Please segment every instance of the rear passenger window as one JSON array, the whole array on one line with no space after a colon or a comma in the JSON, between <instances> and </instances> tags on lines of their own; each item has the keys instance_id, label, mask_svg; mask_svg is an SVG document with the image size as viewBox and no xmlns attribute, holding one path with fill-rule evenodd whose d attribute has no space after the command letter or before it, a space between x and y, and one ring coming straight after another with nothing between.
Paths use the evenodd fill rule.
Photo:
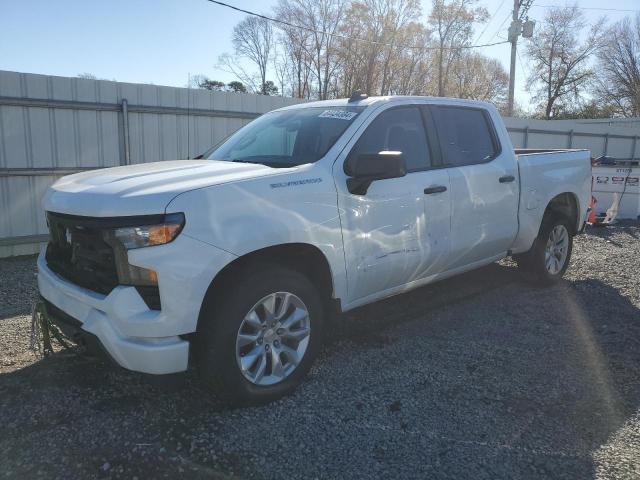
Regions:
<instances>
[{"instance_id":1,"label":"rear passenger window","mask_svg":"<svg viewBox=\"0 0 640 480\"><path fill-rule=\"evenodd\" d=\"M432 110L445 163L452 166L462 166L487 162L495 157L498 152L498 148L487 115L483 110L467 108L437 106Z\"/></svg>"},{"instance_id":2,"label":"rear passenger window","mask_svg":"<svg viewBox=\"0 0 640 480\"><path fill-rule=\"evenodd\" d=\"M365 153L377 153L383 151L402 151L408 172L426 169L431 165L430 156L424 127L420 111L415 107L402 107L387 110L378 115L366 129L349 155L357 155Z\"/></svg>"}]
</instances>

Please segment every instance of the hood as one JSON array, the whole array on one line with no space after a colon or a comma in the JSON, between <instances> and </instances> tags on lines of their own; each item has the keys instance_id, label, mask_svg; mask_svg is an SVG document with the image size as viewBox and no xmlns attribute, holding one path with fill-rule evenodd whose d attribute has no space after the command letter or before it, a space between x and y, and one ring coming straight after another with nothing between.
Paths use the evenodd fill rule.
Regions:
<instances>
[{"instance_id":1,"label":"hood","mask_svg":"<svg viewBox=\"0 0 640 480\"><path fill-rule=\"evenodd\" d=\"M156 214L163 213L165 208L176 195L187 191L219 184L281 173L286 169L274 169L263 165L206 160L177 160L151 163L95 170L66 176L57 181L46 193L43 203L46 210L76 215L105 217Z\"/></svg>"}]
</instances>

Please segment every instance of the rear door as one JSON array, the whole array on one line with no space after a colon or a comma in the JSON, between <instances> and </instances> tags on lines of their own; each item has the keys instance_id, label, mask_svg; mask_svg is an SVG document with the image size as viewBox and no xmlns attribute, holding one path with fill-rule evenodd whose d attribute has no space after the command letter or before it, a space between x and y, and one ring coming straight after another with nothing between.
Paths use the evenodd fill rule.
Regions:
<instances>
[{"instance_id":1,"label":"rear door","mask_svg":"<svg viewBox=\"0 0 640 480\"><path fill-rule=\"evenodd\" d=\"M448 170L451 184L451 254L447 270L467 265L503 254L510 248L517 234L518 192L518 174L514 153L501 147L491 116L487 110L477 107L434 105L430 107L434 119L444 163Z\"/></svg>"}]
</instances>

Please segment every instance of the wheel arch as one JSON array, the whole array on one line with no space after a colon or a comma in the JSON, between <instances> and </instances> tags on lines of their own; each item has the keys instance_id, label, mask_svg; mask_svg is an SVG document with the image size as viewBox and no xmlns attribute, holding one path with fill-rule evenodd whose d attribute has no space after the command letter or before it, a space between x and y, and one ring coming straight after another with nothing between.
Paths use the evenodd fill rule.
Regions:
<instances>
[{"instance_id":1,"label":"wheel arch","mask_svg":"<svg viewBox=\"0 0 640 480\"><path fill-rule=\"evenodd\" d=\"M201 316L207 301L214 301L223 290L226 285L239 275L257 265L277 264L299 272L308 277L317 287L324 301L331 302L335 293L333 273L329 262L323 252L316 246L305 243L287 243L258 249L240 256L233 260L217 273L209 285L201 306L198 322L198 331L200 326ZM335 299L337 303L339 308L339 299Z\"/></svg>"},{"instance_id":2,"label":"wheel arch","mask_svg":"<svg viewBox=\"0 0 640 480\"><path fill-rule=\"evenodd\" d=\"M576 194L572 192L563 192L553 197L548 203L543 215L543 219L547 215L551 213L558 215L568 220L572 228L570 234L575 235L579 229L579 215L578 198Z\"/></svg>"}]
</instances>

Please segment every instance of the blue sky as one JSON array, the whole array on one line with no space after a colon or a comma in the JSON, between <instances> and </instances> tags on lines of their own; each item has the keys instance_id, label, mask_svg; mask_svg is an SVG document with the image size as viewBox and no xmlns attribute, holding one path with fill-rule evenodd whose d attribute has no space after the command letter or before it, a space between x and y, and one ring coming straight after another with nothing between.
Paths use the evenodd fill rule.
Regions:
<instances>
[{"instance_id":1,"label":"blue sky","mask_svg":"<svg viewBox=\"0 0 640 480\"><path fill-rule=\"evenodd\" d=\"M231 32L234 25L243 18L243 14L210 3L204 0L59 0L55 1L33 0L0 0L0 69L67 76L88 72L102 78L176 86L186 86L189 74L204 74L212 78L228 81L233 79L230 75L215 69L216 59L222 53L231 51ZM493 16L488 25L478 28L475 36L480 44L504 39L509 21L504 21L511 11L513 0L479 0ZM640 10L639 0L612 0L606 3L599 0L578 0L578 6L593 8L601 7ZM521 48L517 66L517 81L516 100L526 104L529 100L524 85L526 58ZM277 0L227 0L233 5L267 13ZM508 70L509 56L509 44L481 49L484 53L499 59ZM569 4L573 3L554 0L536 0L530 12L530 18L541 20L546 9L534 5ZM605 13L613 21L623 17L625 13L583 10L588 19L593 21ZM424 14L429 13L431 0L422 0Z\"/></svg>"}]
</instances>

